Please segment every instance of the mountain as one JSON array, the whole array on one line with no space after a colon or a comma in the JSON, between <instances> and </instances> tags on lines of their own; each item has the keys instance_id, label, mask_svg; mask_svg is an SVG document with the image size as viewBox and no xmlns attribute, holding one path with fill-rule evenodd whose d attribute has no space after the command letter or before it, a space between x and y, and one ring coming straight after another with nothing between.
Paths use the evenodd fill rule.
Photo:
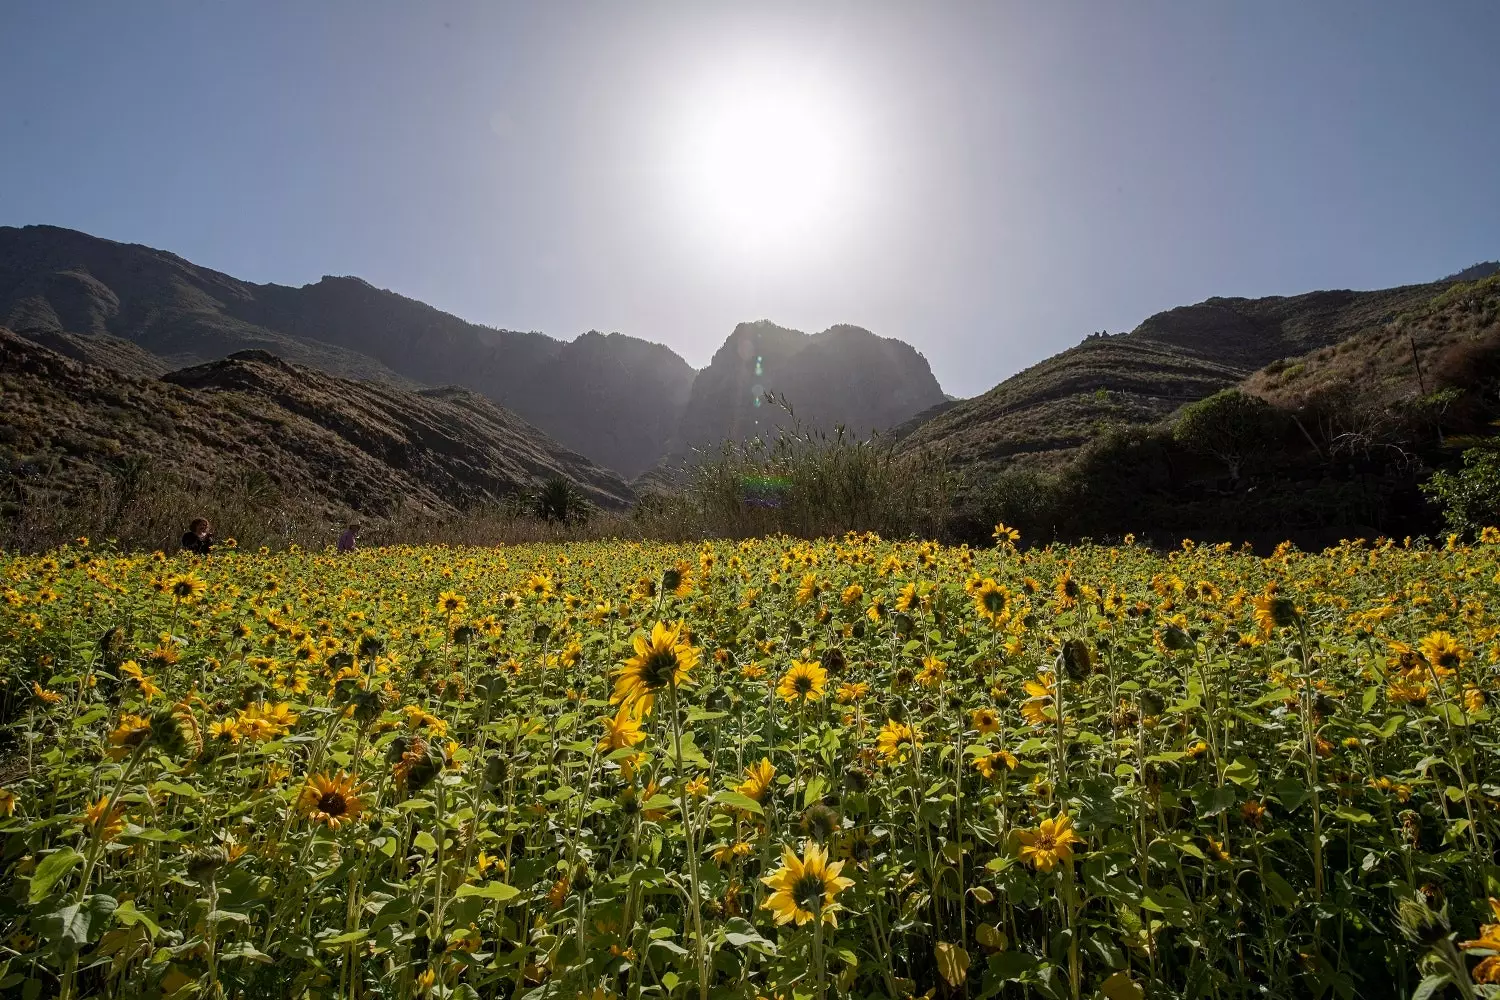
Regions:
<instances>
[{"instance_id":1,"label":"mountain","mask_svg":"<svg viewBox=\"0 0 1500 1000\"><path fill-rule=\"evenodd\" d=\"M941 449L959 464L982 475L1008 465L1057 466L1108 427L1151 425L1186 404L1240 383L1267 365L1337 343L1361 331L1386 325L1409 311L1419 309L1448 287L1446 281L1375 291L1326 291L1254 299L1218 297L1153 315L1128 334L1090 336L1085 341L1003 381L988 392L945 409L904 434L903 449Z\"/></svg>"},{"instance_id":2,"label":"mountain","mask_svg":"<svg viewBox=\"0 0 1500 1000\"><path fill-rule=\"evenodd\" d=\"M479 503L494 502L553 477L567 478L595 504L619 509L634 498L619 476L564 448L514 414L470 390L449 387L413 389L336 377L253 349L159 377L129 375L78 360L0 328L0 477L24 488L33 503L41 496L77 501L123 470L146 464L156 473L204 484L256 470L285 494L319 498L337 515L411 513L450 514Z\"/></svg>"},{"instance_id":3,"label":"mountain","mask_svg":"<svg viewBox=\"0 0 1500 1000\"><path fill-rule=\"evenodd\" d=\"M900 340L879 337L859 327L842 325L811 335L763 321L739 324L694 381L673 447L679 454L695 447L711 446L726 439L744 439L765 433L788 421L785 411L764 401L769 392L786 401L804 427L830 431L841 424L857 437L887 430L946 399L924 356Z\"/></svg>"},{"instance_id":4,"label":"mountain","mask_svg":"<svg viewBox=\"0 0 1500 1000\"><path fill-rule=\"evenodd\" d=\"M693 368L668 348L627 336L590 333L568 343L541 334L500 330L469 323L425 304L348 277L328 277L301 288L245 282L149 247L112 242L54 226L0 227L0 324L78 357L104 362L126 340L154 358L160 371L207 362L242 350L263 350L294 363L348 378L378 380L400 386L460 384L506 406L571 448L628 476L654 464L675 432L694 377ZM137 357L130 370L143 374L152 366Z\"/></svg>"},{"instance_id":5,"label":"mountain","mask_svg":"<svg viewBox=\"0 0 1500 1000\"><path fill-rule=\"evenodd\" d=\"M0 323L69 357L146 377L249 350L263 350L287 361L346 378L379 381L409 389L425 385L462 385L513 411L567 447L630 479L657 465L664 457L730 437L748 437L774 426L758 403L759 392L774 391L790 401L805 424L828 430L841 423L859 433L891 428L944 398L925 360L911 346L846 325L811 336L764 322L737 327L702 374L665 346L616 333L588 332L567 343L547 335L483 327L353 277L328 277L301 287L246 282L149 247L121 244L53 226L0 227Z\"/></svg>"}]
</instances>

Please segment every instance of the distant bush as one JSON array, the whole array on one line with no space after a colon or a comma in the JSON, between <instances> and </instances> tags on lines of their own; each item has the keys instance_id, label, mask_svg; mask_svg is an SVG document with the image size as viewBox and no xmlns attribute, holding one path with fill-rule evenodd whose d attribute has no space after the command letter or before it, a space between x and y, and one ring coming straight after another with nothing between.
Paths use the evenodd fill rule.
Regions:
<instances>
[{"instance_id":1,"label":"distant bush","mask_svg":"<svg viewBox=\"0 0 1500 1000\"><path fill-rule=\"evenodd\" d=\"M1500 525L1500 452L1491 446L1470 448L1463 453L1463 468L1456 471L1439 471L1421 486L1423 493L1441 508L1445 522L1452 531L1463 533L1477 533L1481 528Z\"/></svg>"}]
</instances>

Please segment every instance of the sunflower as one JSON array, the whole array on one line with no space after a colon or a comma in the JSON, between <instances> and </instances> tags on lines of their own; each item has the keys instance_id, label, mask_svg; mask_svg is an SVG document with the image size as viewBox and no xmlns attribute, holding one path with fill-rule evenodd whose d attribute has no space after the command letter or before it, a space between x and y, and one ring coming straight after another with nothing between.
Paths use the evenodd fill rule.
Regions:
<instances>
[{"instance_id":1,"label":"sunflower","mask_svg":"<svg viewBox=\"0 0 1500 1000\"><path fill-rule=\"evenodd\" d=\"M630 706L622 706L613 718L605 717L600 719L606 734L599 740L598 749L602 752L611 752L636 745L645 739L640 720Z\"/></svg>"},{"instance_id":2,"label":"sunflower","mask_svg":"<svg viewBox=\"0 0 1500 1000\"><path fill-rule=\"evenodd\" d=\"M662 580L662 590L677 597L686 597L691 593L693 581L691 565L685 562L679 562L663 571Z\"/></svg>"},{"instance_id":3,"label":"sunflower","mask_svg":"<svg viewBox=\"0 0 1500 1000\"><path fill-rule=\"evenodd\" d=\"M980 756L974 761L973 766L987 780L993 779L997 774L1001 773L1001 769L1014 770L1018 764L1017 758L1007 750L999 750Z\"/></svg>"},{"instance_id":4,"label":"sunflower","mask_svg":"<svg viewBox=\"0 0 1500 1000\"><path fill-rule=\"evenodd\" d=\"M638 634L632 639L635 653L617 673L615 685L610 701L614 704L638 705L641 715L648 714L653 709L656 692L668 686L691 683L690 672L699 662L701 651L682 638L683 626L680 622L675 628L658 621L648 637Z\"/></svg>"},{"instance_id":5,"label":"sunflower","mask_svg":"<svg viewBox=\"0 0 1500 1000\"><path fill-rule=\"evenodd\" d=\"M1031 864L1039 871L1052 871L1060 861L1067 862L1073 857L1072 843L1081 843L1082 839L1073 831L1071 818L1064 813L1053 819L1043 819L1037 831L1023 830L1016 833L1020 844L1019 856L1022 860Z\"/></svg>"},{"instance_id":6,"label":"sunflower","mask_svg":"<svg viewBox=\"0 0 1500 1000\"><path fill-rule=\"evenodd\" d=\"M1457 670L1468 656L1467 652L1450 633L1443 631L1434 631L1421 639L1418 644L1419 649L1440 676L1447 676Z\"/></svg>"},{"instance_id":7,"label":"sunflower","mask_svg":"<svg viewBox=\"0 0 1500 1000\"><path fill-rule=\"evenodd\" d=\"M823 587L818 580L816 574L806 574L801 580L795 595L796 604L804 604L814 600L822 593Z\"/></svg>"},{"instance_id":8,"label":"sunflower","mask_svg":"<svg viewBox=\"0 0 1500 1000\"><path fill-rule=\"evenodd\" d=\"M850 704L861 700L869 694L870 688L866 682L846 682L840 685L836 696L838 701L843 704Z\"/></svg>"},{"instance_id":9,"label":"sunflower","mask_svg":"<svg viewBox=\"0 0 1500 1000\"><path fill-rule=\"evenodd\" d=\"M750 857L754 854L754 849L750 844L744 841L737 841L733 843L725 843L718 846L712 852L713 860L722 867L726 867L738 860Z\"/></svg>"},{"instance_id":10,"label":"sunflower","mask_svg":"<svg viewBox=\"0 0 1500 1000\"><path fill-rule=\"evenodd\" d=\"M190 603L197 600L207 589L207 583L190 572L172 578L168 583L169 590L176 601Z\"/></svg>"},{"instance_id":11,"label":"sunflower","mask_svg":"<svg viewBox=\"0 0 1500 1000\"><path fill-rule=\"evenodd\" d=\"M109 796L101 796L97 801L87 806L83 818L85 826L96 830L101 842L107 842L115 838L123 831L125 822L124 814L125 806L119 802L111 803Z\"/></svg>"},{"instance_id":12,"label":"sunflower","mask_svg":"<svg viewBox=\"0 0 1500 1000\"><path fill-rule=\"evenodd\" d=\"M877 737L877 751L887 762L904 759L910 750L919 745L921 734L908 724L889 719L882 727Z\"/></svg>"},{"instance_id":13,"label":"sunflower","mask_svg":"<svg viewBox=\"0 0 1500 1000\"><path fill-rule=\"evenodd\" d=\"M0 816L9 817L14 814L16 807L16 796L8 789L0 788Z\"/></svg>"},{"instance_id":14,"label":"sunflower","mask_svg":"<svg viewBox=\"0 0 1500 1000\"><path fill-rule=\"evenodd\" d=\"M437 609L450 616L462 613L468 605L465 597L451 590L440 592L437 604Z\"/></svg>"},{"instance_id":15,"label":"sunflower","mask_svg":"<svg viewBox=\"0 0 1500 1000\"><path fill-rule=\"evenodd\" d=\"M841 594L841 603L847 607L852 607L861 603L864 595L864 589L860 584L854 583L846 587Z\"/></svg>"},{"instance_id":16,"label":"sunflower","mask_svg":"<svg viewBox=\"0 0 1500 1000\"><path fill-rule=\"evenodd\" d=\"M1019 540L1020 534L1018 530L1003 523L997 523L992 534L992 536L1000 546L1013 545Z\"/></svg>"},{"instance_id":17,"label":"sunflower","mask_svg":"<svg viewBox=\"0 0 1500 1000\"><path fill-rule=\"evenodd\" d=\"M827 672L818 661L805 661L793 660L792 667L781 679L777 689L778 695L788 702L821 700L825 692L827 677Z\"/></svg>"},{"instance_id":18,"label":"sunflower","mask_svg":"<svg viewBox=\"0 0 1500 1000\"><path fill-rule=\"evenodd\" d=\"M761 880L772 892L762 907L773 912L777 925L795 922L799 927L817 918L833 926L837 926L836 911L840 908L836 900L838 893L852 885L853 881L840 875L844 862L830 862L823 846L812 843L807 845L801 859L789 848L784 848L781 867Z\"/></svg>"},{"instance_id":19,"label":"sunflower","mask_svg":"<svg viewBox=\"0 0 1500 1000\"><path fill-rule=\"evenodd\" d=\"M299 797L299 805L312 822L325 824L332 830L337 830L342 824L352 821L364 808L355 779L341 770L336 776L330 776L327 772L309 777Z\"/></svg>"},{"instance_id":20,"label":"sunflower","mask_svg":"<svg viewBox=\"0 0 1500 1000\"><path fill-rule=\"evenodd\" d=\"M1034 680L1027 680L1023 686L1030 697L1020 705L1022 716L1030 725L1037 726L1044 725L1051 720L1047 714L1053 703L1053 692L1055 685L1054 675L1050 672L1043 672Z\"/></svg>"},{"instance_id":21,"label":"sunflower","mask_svg":"<svg viewBox=\"0 0 1500 1000\"><path fill-rule=\"evenodd\" d=\"M144 717L129 713L123 713L115 729L109 735L109 756L113 759L122 759L143 743L150 735L150 721Z\"/></svg>"},{"instance_id":22,"label":"sunflower","mask_svg":"<svg viewBox=\"0 0 1500 1000\"><path fill-rule=\"evenodd\" d=\"M933 655L924 656L922 670L917 674L916 679L919 684L928 688L937 686L946 676L946 663Z\"/></svg>"},{"instance_id":23,"label":"sunflower","mask_svg":"<svg viewBox=\"0 0 1500 1000\"><path fill-rule=\"evenodd\" d=\"M979 618L992 624L1001 624L1010 601L1008 590L998 584L991 578L985 578L972 592L975 611Z\"/></svg>"},{"instance_id":24,"label":"sunflower","mask_svg":"<svg viewBox=\"0 0 1500 1000\"><path fill-rule=\"evenodd\" d=\"M763 758L760 762L747 768L745 780L736 789L739 793L762 803L770 788L777 771L768 758Z\"/></svg>"},{"instance_id":25,"label":"sunflower","mask_svg":"<svg viewBox=\"0 0 1500 1000\"><path fill-rule=\"evenodd\" d=\"M36 697L46 704L51 705L61 703L64 699L62 695L58 693L42 687L39 683L34 681L32 685L33 691Z\"/></svg>"},{"instance_id":26,"label":"sunflower","mask_svg":"<svg viewBox=\"0 0 1500 1000\"><path fill-rule=\"evenodd\" d=\"M982 735L988 735L997 731L1000 727L999 717L993 709L987 708L978 708L971 713L972 726Z\"/></svg>"}]
</instances>

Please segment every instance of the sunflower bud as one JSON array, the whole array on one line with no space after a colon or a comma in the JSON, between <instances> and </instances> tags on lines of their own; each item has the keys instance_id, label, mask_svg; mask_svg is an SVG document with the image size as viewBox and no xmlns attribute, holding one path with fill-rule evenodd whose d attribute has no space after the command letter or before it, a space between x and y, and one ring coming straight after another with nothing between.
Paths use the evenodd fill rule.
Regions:
<instances>
[{"instance_id":1,"label":"sunflower bud","mask_svg":"<svg viewBox=\"0 0 1500 1000\"><path fill-rule=\"evenodd\" d=\"M798 829L804 835L822 844L840 826L841 820L837 811L821 802L816 802L809 806L803 813L799 820Z\"/></svg>"},{"instance_id":2,"label":"sunflower bud","mask_svg":"<svg viewBox=\"0 0 1500 1000\"><path fill-rule=\"evenodd\" d=\"M508 759L500 753L490 754L486 762L484 777L486 785L493 789L503 785L509 777L510 764Z\"/></svg>"},{"instance_id":3,"label":"sunflower bud","mask_svg":"<svg viewBox=\"0 0 1500 1000\"><path fill-rule=\"evenodd\" d=\"M384 760L389 765L394 765L400 762L409 748L409 738L404 735L398 735L388 744Z\"/></svg>"},{"instance_id":4,"label":"sunflower bud","mask_svg":"<svg viewBox=\"0 0 1500 1000\"><path fill-rule=\"evenodd\" d=\"M840 647L835 646L827 649L823 652L821 659L821 665L831 676L838 676L843 674L847 666L847 660L843 651Z\"/></svg>"},{"instance_id":5,"label":"sunflower bud","mask_svg":"<svg viewBox=\"0 0 1500 1000\"><path fill-rule=\"evenodd\" d=\"M1174 625L1166 628L1163 632L1162 637L1164 645L1169 649L1175 651L1183 651L1193 649L1195 645L1193 638L1184 630Z\"/></svg>"},{"instance_id":6,"label":"sunflower bud","mask_svg":"<svg viewBox=\"0 0 1500 1000\"><path fill-rule=\"evenodd\" d=\"M188 860L186 870L188 877L201 885L207 884L213 881L217 872L228 862L228 855L223 847L215 846L192 854Z\"/></svg>"},{"instance_id":7,"label":"sunflower bud","mask_svg":"<svg viewBox=\"0 0 1500 1000\"><path fill-rule=\"evenodd\" d=\"M1093 652L1085 641L1075 638L1066 641L1063 645L1060 657L1063 671L1069 679L1079 682L1087 678L1093 668Z\"/></svg>"}]
</instances>

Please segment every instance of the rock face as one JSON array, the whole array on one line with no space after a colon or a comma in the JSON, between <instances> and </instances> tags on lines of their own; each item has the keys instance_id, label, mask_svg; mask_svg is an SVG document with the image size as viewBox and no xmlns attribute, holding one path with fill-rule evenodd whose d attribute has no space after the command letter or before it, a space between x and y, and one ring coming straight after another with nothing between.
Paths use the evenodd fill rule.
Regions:
<instances>
[{"instance_id":1,"label":"rock face","mask_svg":"<svg viewBox=\"0 0 1500 1000\"><path fill-rule=\"evenodd\" d=\"M802 425L829 432L841 424L857 436L888 430L945 398L924 357L907 343L874 335L859 327L838 325L813 336L764 322L739 324L696 379L683 414L673 450L679 452L729 439L744 439L767 433L787 420L786 411L763 401L768 392L785 399Z\"/></svg>"},{"instance_id":2,"label":"rock face","mask_svg":"<svg viewBox=\"0 0 1500 1000\"><path fill-rule=\"evenodd\" d=\"M755 406L757 386L787 397L804 423L827 430L840 423L859 433L890 428L944 399L925 359L908 345L844 325L811 336L764 322L739 326L701 374L665 346L619 334L586 333L569 343L542 334L485 328L353 277L327 277L301 288L247 283L149 247L111 242L66 229L0 227L0 324L72 357L142 376L207 362L244 350L261 350L290 362L346 378L381 381L398 386L457 385L473 390L516 413L567 447L627 477L637 476L668 455L730 437L746 437L771 429L765 408Z\"/></svg>"},{"instance_id":3,"label":"rock face","mask_svg":"<svg viewBox=\"0 0 1500 1000\"><path fill-rule=\"evenodd\" d=\"M332 508L380 515L403 509L447 514L483 502L496 502L557 475L572 481L588 499L607 508L624 507L634 496L621 478L558 444L514 414L472 391L457 388L409 389L336 377L288 362L257 348L157 378L124 375L70 358L8 330L0 331L0 473L42 481L58 491L83 490L123 461L144 457L157 469L207 481L232 470L259 470L286 492L323 498Z\"/></svg>"}]
</instances>

